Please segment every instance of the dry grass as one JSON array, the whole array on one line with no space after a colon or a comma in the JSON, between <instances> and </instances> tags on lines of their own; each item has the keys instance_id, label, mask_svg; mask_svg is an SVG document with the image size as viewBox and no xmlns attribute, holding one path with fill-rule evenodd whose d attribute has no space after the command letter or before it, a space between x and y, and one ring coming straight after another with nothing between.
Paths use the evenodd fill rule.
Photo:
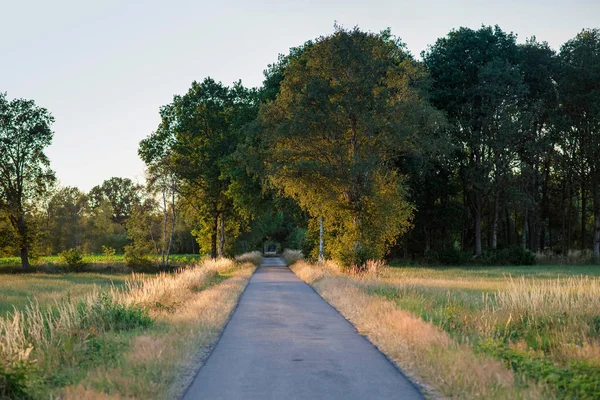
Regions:
<instances>
[{"instance_id":1,"label":"dry grass","mask_svg":"<svg viewBox=\"0 0 600 400\"><path fill-rule=\"evenodd\" d=\"M282 259L287 263L285 264L290 265L296 263L296 262L304 259L304 257L303 253L299 250L297 250L285 249L282 254Z\"/></svg>"},{"instance_id":2,"label":"dry grass","mask_svg":"<svg viewBox=\"0 0 600 400\"><path fill-rule=\"evenodd\" d=\"M475 354L469 346L457 343L446 332L406 311L399 309L395 303L384 298L367 294L360 286L368 282L372 283L373 277L358 279L342 275L334 263L326 263L323 268L300 262L291 267L300 278L313 285L321 295L355 325L360 332L366 336L415 380L433 389L432 396L442 395L457 398L503 399L508 398L538 398L541 392L537 387L522 388L517 386L513 374L499 361L493 358Z\"/></svg>"},{"instance_id":3,"label":"dry grass","mask_svg":"<svg viewBox=\"0 0 600 400\"><path fill-rule=\"evenodd\" d=\"M235 256L235 261L239 263L250 263L255 265L258 266L263 263L263 257L260 251L254 251L253 252L245 253L236 257Z\"/></svg>"},{"instance_id":4,"label":"dry grass","mask_svg":"<svg viewBox=\"0 0 600 400\"><path fill-rule=\"evenodd\" d=\"M107 333L147 326L151 321L148 313L157 323L155 329L169 332L165 337L135 339L130 360L131 365L154 363L157 370L164 369L159 364L169 359L175 360L184 355L196 354L188 346L209 341L218 333L252 272L254 264L261 262L254 254L241 259L253 261L242 263L226 259L204 261L192 267L180 269L175 273L150 276L136 275L122 288L114 287L101 291L96 287L78 301L68 299L58 302L51 308L43 308L34 300L22 311L17 310L0 320L0 368L10 371L22 363L35 363L37 371L44 375L51 374L62 367L66 359L70 360L67 369L77 364L77 356L92 338L100 338ZM112 379L119 381L125 379L131 386L133 392L121 385L117 385L122 395L129 396L136 392L142 393L141 398L148 398L145 394L165 392L174 379L156 381L139 378L153 375L154 371L148 370L146 374L136 374L134 379L142 381L141 385L134 384L120 372L117 377L112 370L101 367L103 380L99 386L107 393L113 393ZM145 360L139 356L153 345L164 346L162 351L152 353L153 360ZM177 356L169 357L179 348ZM212 287L228 277L232 278ZM174 336L173 341L166 336Z\"/></svg>"},{"instance_id":5,"label":"dry grass","mask_svg":"<svg viewBox=\"0 0 600 400\"><path fill-rule=\"evenodd\" d=\"M82 394L102 397L106 392L117 398L160 399L179 398L192 380L221 331L253 271L247 263L247 267L233 273L232 277L217 285L190 295L174 313L164 313L157 317L157 326L153 331L135 338L120 368L109 369L101 367L90 372L86 380L75 387L68 388L65 392L65 398L79 399ZM100 387L103 392L93 389Z\"/></svg>"}]
</instances>

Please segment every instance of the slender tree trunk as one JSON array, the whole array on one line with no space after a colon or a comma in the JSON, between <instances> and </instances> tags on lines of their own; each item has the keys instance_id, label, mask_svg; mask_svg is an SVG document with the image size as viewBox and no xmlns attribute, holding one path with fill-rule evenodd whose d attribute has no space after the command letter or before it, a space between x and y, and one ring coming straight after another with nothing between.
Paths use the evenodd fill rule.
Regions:
<instances>
[{"instance_id":1,"label":"slender tree trunk","mask_svg":"<svg viewBox=\"0 0 600 400\"><path fill-rule=\"evenodd\" d=\"M29 246L27 227L25 219L25 216L22 214L18 216L16 226L17 224L17 229L21 243L20 248L20 253L22 264L23 271L28 271L30 266L29 259L28 248Z\"/></svg>"},{"instance_id":2,"label":"slender tree trunk","mask_svg":"<svg viewBox=\"0 0 600 400\"><path fill-rule=\"evenodd\" d=\"M171 203L171 212L172 210L171 217L172 221L171 222L171 229L169 237L169 241L167 247L166 262L167 267L169 264L170 250L172 247L172 242L176 223L176 219L175 198L175 189L173 186L172 190Z\"/></svg>"},{"instance_id":3,"label":"slender tree trunk","mask_svg":"<svg viewBox=\"0 0 600 400\"><path fill-rule=\"evenodd\" d=\"M218 227L219 217L218 213L215 213L213 224L213 228L211 234L211 258L216 259L217 257L217 243Z\"/></svg>"},{"instance_id":4,"label":"slender tree trunk","mask_svg":"<svg viewBox=\"0 0 600 400\"><path fill-rule=\"evenodd\" d=\"M511 233L512 231L512 222L510 217L510 213L508 209L508 206L505 206L506 229L506 242L508 245L512 245L512 237Z\"/></svg>"},{"instance_id":5,"label":"slender tree trunk","mask_svg":"<svg viewBox=\"0 0 600 400\"><path fill-rule=\"evenodd\" d=\"M166 192L164 187L162 191L163 203L163 237L161 249L162 265L164 268L167 264L166 254L167 238L167 226L168 212L167 207Z\"/></svg>"},{"instance_id":6,"label":"slender tree trunk","mask_svg":"<svg viewBox=\"0 0 600 400\"><path fill-rule=\"evenodd\" d=\"M586 217L587 197L585 191L585 186L582 181L581 190L581 250L585 250L586 246L586 239L585 241L586 235Z\"/></svg>"},{"instance_id":7,"label":"slender tree trunk","mask_svg":"<svg viewBox=\"0 0 600 400\"><path fill-rule=\"evenodd\" d=\"M225 224L224 217L223 213L221 213L220 218L219 242L218 255L219 257L223 257L225 256L224 252L225 236Z\"/></svg>"},{"instance_id":8,"label":"slender tree trunk","mask_svg":"<svg viewBox=\"0 0 600 400\"><path fill-rule=\"evenodd\" d=\"M499 195L497 194L495 195L494 204L494 212L492 225L491 246L492 249L497 249L498 224L499 214Z\"/></svg>"},{"instance_id":9,"label":"slender tree trunk","mask_svg":"<svg viewBox=\"0 0 600 400\"><path fill-rule=\"evenodd\" d=\"M322 215L319 219L319 225L320 223L319 232L319 263L322 263L324 260L324 236L323 219Z\"/></svg>"},{"instance_id":10,"label":"slender tree trunk","mask_svg":"<svg viewBox=\"0 0 600 400\"><path fill-rule=\"evenodd\" d=\"M594 219L594 234L593 255L596 261L600 261L600 195L598 187L598 183L596 179L593 185L593 197Z\"/></svg>"},{"instance_id":11,"label":"slender tree trunk","mask_svg":"<svg viewBox=\"0 0 600 400\"><path fill-rule=\"evenodd\" d=\"M594 220L595 218L595 225L594 242L593 253L594 257L597 262L600 261L600 208L595 211Z\"/></svg>"},{"instance_id":12,"label":"slender tree trunk","mask_svg":"<svg viewBox=\"0 0 600 400\"><path fill-rule=\"evenodd\" d=\"M521 247L525 250L527 246L527 242L528 222L528 207L526 207L525 210L523 222L522 232L521 243Z\"/></svg>"},{"instance_id":13,"label":"slender tree trunk","mask_svg":"<svg viewBox=\"0 0 600 400\"><path fill-rule=\"evenodd\" d=\"M474 194L475 199L474 210L475 246L475 255L480 256L482 252L482 242L481 221L482 201L480 193L476 191Z\"/></svg>"}]
</instances>

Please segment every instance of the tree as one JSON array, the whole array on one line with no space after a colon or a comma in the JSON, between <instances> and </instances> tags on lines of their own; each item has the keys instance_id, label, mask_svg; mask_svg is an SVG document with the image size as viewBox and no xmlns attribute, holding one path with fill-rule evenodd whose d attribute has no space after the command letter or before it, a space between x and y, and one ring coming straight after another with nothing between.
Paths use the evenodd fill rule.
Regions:
<instances>
[{"instance_id":1,"label":"tree","mask_svg":"<svg viewBox=\"0 0 600 400\"><path fill-rule=\"evenodd\" d=\"M461 145L463 154L460 172L468 205L471 209L474 225L474 253L480 256L482 249L482 213L486 198L492 190L496 203L505 177L510 165L515 132L513 114L524 91L518 65L518 53L515 36L504 32L497 27L483 27L476 31L465 27L451 31L447 37L439 39L422 55L433 80L431 98L434 105L446 113L452 126L453 142ZM497 221L497 206L494 212Z\"/></svg>"},{"instance_id":2,"label":"tree","mask_svg":"<svg viewBox=\"0 0 600 400\"><path fill-rule=\"evenodd\" d=\"M329 245L331 254L346 264L361 264L368 259L381 257L398 236L408 229L413 208L406 200L404 179L393 167L393 162L420 132L432 129L440 119L426 101L426 73L407 54L402 44L387 31L380 34L365 33L356 28L349 31L337 27L334 35L319 38L298 56L291 59L285 71L278 95L275 100L263 106L260 113L264 131L266 148L270 149L266 159L270 181L285 194L293 198L315 219L323 218L331 241Z\"/></svg>"},{"instance_id":3,"label":"tree","mask_svg":"<svg viewBox=\"0 0 600 400\"><path fill-rule=\"evenodd\" d=\"M89 195L91 208L96 208L103 200L107 200L111 205L113 213L112 218L114 222L124 226L126 222L131 215L135 206L139 204L140 200L140 196L141 186L136 184L128 178L113 177L104 181L102 184L91 189Z\"/></svg>"},{"instance_id":4,"label":"tree","mask_svg":"<svg viewBox=\"0 0 600 400\"><path fill-rule=\"evenodd\" d=\"M212 257L223 256L225 252L227 232L235 236L239 231L239 223L236 218L241 202L235 203L234 193L240 193L238 180L245 180L247 175L237 167L233 157L238 145L242 126L253 120L256 114L258 95L256 91L244 88L239 82L230 88L207 77L202 83L193 82L189 91L184 96L175 96L172 103L161 108L161 123L156 131L140 143L139 155L148 166L153 165L163 160L181 181L179 192L195 208L198 219L198 227L196 231L204 237L208 236L209 248ZM203 237L199 242L206 243Z\"/></svg>"},{"instance_id":5,"label":"tree","mask_svg":"<svg viewBox=\"0 0 600 400\"><path fill-rule=\"evenodd\" d=\"M593 248L595 260L600 260L600 29L583 30L583 31L563 45L560 52L561 70L561 75L559 79L559 93L562 109L567 122L567 129L564 133L575 144L574 154L578 156L579 171L581 182L582 212L582 246L585 246L585 231L586 193L589 189L592 193L594 222L594 239Z\"/></svg>"},{"instance_id":6,"label":"tree","mask_svg":"<svg viewBox=\"0 0 600 400\"><path fill-rule=\"evenodd\" d=\"M65 187L57 190L52 196L47 206L48 232L48 240L50 243L52 253L56 254L62 251L82 246L83 240L84 215L86 202L86 196L77 187Z\"/></svg>"},{"instance_id":7,"label":"tree","mask_svg":"<svg viewBox=\"0 0 600 400\"><path fill-rule=\"evenodd\" d=\"M36 106L34 101L22 99L7 100L6 93L0 93L0 208L8 214L11 223L18 235L20 253L23 269L27 270L29 266L29 251L32 245L32 237L29 231L27 217L34 201L48 191L55 181L54 173L49 168L49 161L43 150L51 144L53 136L51 125L54 121L52 115L44 108Z\"/></svg>"}]
</instances>

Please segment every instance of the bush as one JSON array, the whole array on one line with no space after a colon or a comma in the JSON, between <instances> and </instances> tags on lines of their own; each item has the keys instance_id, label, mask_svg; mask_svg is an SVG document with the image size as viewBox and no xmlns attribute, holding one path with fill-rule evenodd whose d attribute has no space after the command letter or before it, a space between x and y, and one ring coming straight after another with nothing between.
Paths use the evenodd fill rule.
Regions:
<instances>
[{"instance_id":1,"label":"bush","mask_svg":"<svg viewBox=\"0 0 600 400\"><path fill-rule=\"evenodd\" d=\"M141 327L142 328L149 327L153 322L147 311L136 305L127 305L114 301L112 297L106 293L100 293L97 303L92 305L91 313L86 307L85 302L80 302L80 309L84 314L82 319L86 321L85 317L91 315L97 315L102 319L101 324L97 321L87 321L90 326L103 326L105 330L125 331ZM88 329L88 326L83 327Z\"/></svg>"},{"instance_id":2,"label":"bush","mask_svg":"<svg viewBox=\"0 0 600 400\"><path fill-rule=\"evenodd\" d=\"M81 272L86 265L88 265L83 259L83 253L77 248L72 248L64 251L59 254L60 258L68 265L70 270L74 272Z\"/></svg>"},{"instance_id":3,"label":"bush","mask_svg":"<svg viewBox=\"0 0 600 400\"><path fill-rule=\"evenodd\" d=\"M4 366L2 362L0 362L0 399L27 399L31 398L27 392L27 379L29 372L29 370L33 368L33 363L20 362L15 364L8 368Z\"/></svg>"},{"instance_id":4,"label":"bush","mask_svg":"<svg viewBox=\"0 0 600 400\"><path fill-rule=\"evenodd\" d=\"M536 254L519 246L514 246L498 250L488 249L483 251L481 255L476 259L480 264L487 265L515 265L519 266L528 265L536 265Z\"/></svg>"},{"instance_id":5,"label":"bush","mask_svg":"<svg viewBox=\"0 0 600 400\"><path fill-rule=\"evenodd\" d=\"M103 244L102 249L104 257L108 260L113 260L115 256L116 252L117 251L113 248L109 246L104 246Z\"/></svg>"},{"instance_id":6,"label":"bush","mask_svg":"<svg viewBox=\"0 0 600 400\"><path fill-rule=\"evenodd\" d=\"M125 246L124 256L124 260L125 264L135 272L156 272L158 268L152 261L150 257L141 249L135 246Z\"/></svg>"},{"instance_id":7,"label":"bush","mask_svg":"<svg viewBox=\"0 0 600 400\"><path fill-rule=\"evenodd\" d=\"M440 264L447 265L462 265L468 263L472 258L472 252L464 251L454 246L447 249L440 250L437 254L437 260Z\"/></svg>"}]
</instances>

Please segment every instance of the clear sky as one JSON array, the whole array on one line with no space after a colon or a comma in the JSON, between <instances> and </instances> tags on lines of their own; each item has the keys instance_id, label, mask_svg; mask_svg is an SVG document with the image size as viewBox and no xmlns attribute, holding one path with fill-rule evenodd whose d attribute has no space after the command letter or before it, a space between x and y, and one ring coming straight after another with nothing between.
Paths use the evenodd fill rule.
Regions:
<instances>
[{"instance_id":1,"label":"clear sky","mask_svg":"<svg viewBox=\"0 0 600 400\"><path fill-rule=\"evenodd\" d=\"M0 91L7 91L9 98L20 97L34 99L38 105L48 108L56 119L54 141L47 153L61 183L87 190L113 176L129 177L142 183L144 166L137 156L138 142L157 128L159 107L170 102L174 94L184 93L192 82L208 76L227 84L239 79L247 86L260 86L265 66L277 60L277 55L312 38L331 33L335 21L348 28L358 25L362 29L377 32L387 27L404 41L415 56L453 28L498 24L503 30L515 32L521 42L533 35L557 49L584 28L600 27L600 0L499 1L381 0L375 1L335 0L309 1L127 1L55 1L0 0Z\"/></svg>"}]
</instances>

